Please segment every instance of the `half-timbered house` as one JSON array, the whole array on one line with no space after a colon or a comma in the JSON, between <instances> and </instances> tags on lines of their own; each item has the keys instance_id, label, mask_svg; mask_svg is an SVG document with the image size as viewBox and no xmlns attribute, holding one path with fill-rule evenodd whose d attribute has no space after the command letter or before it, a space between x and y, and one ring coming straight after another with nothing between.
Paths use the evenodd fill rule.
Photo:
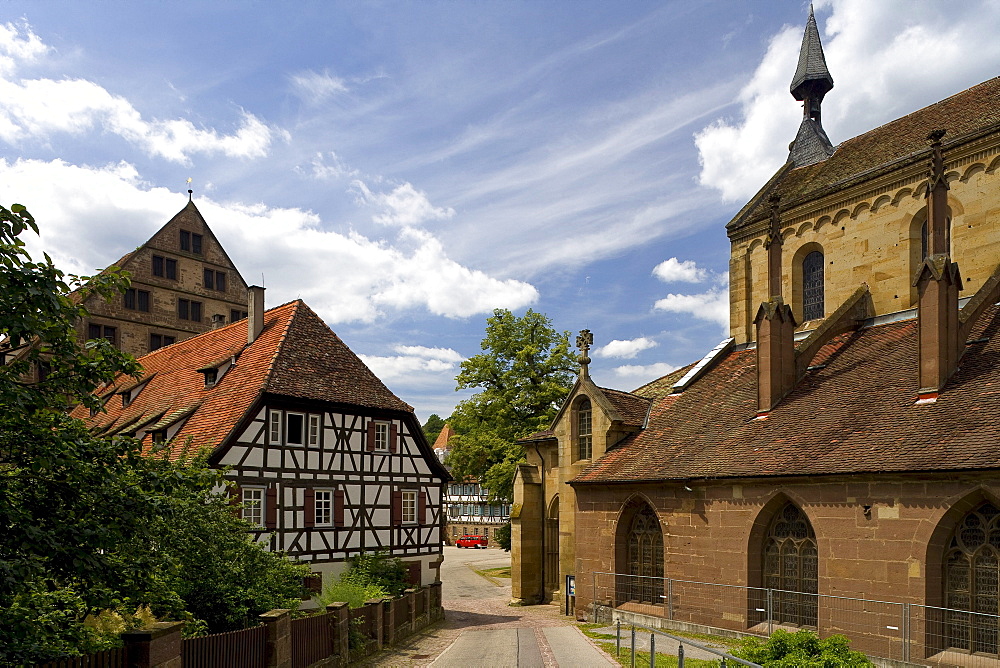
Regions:
<instances>
[{"instance_id":1,"label":"half-timbered house","mask_svg":"<svg viewBox=\"0 0 1000 668\"><path fill-rule=\"evenodd\" d=\"M449 476L426 442L412 408L393 394L301 299L264 312L262 287L250 287L247 319L165 347L139 358L145 373L138 381L129 377L101 390L106 412L79 415L100 433L135 436L152 452L166 449L173 457L197 447L210 449L212 464L226 469L247 519L257 526L259 539L329 576L343 571L350 556L383 549L405 561L414 585L437 581L442 557L442 495Z\"/></svg>"}]
</instances>

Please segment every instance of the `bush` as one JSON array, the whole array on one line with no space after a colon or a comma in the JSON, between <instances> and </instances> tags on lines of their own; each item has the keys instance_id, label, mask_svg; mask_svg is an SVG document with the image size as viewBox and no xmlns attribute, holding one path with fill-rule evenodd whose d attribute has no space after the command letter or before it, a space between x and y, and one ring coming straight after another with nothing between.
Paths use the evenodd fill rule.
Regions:
<instances>
[{"instance_id":1,"label":"bush","mask_svg":"<svg viewBox=\"0 0 1000 668\"><path fill-rule=\"evenodd\" d=\"M322 609L335 602L347 602L350 608L359 608L367 601L373 599L388 598L389 594L385 589L371 584L366 585L341 577L340 579L327 585L319 596L315 597L315 601Z\"/></svg>"},{"instance_id":2,"label":"bush","mask_svg":"<svg viewBox=\"0 0 1000 668\"><path fill-rule=\"evenodd\" d=\"M347 580L363 586L373 585L386 591L392 596L398 596L411 586L407 581L407 570L402 561L397 557L390 557L387 552L379 551L374 553L362 553L350 560L351 565L349 571L342 576L340 580Z\"/></svg>"},{"instance_id":3,"label":"bush","mask_svg":"<svg viewBox=\"0 0 1000 668\"><path fill-rule=\"evenodd\" d=\"M507 552L510 552L511 548L511 525L509 522L496 529L494 536L495 540L500 547Z\"/></svg>"},{"instance_id":4,"label":"bush","mask_svg":"<svg viewBox=\"0 0 1000 668\"><path fill-rule=\"evenodd\" d=\"M756 638L743 638L739 649L732 652L737 657L757 663L767 668L861 668L875 665L863 654L849 649L849 641L844 635L834 635L822 640L813 632L803 630L793 633L779 629L772 634L766 641Z\"/></svg>"}]
</instances>

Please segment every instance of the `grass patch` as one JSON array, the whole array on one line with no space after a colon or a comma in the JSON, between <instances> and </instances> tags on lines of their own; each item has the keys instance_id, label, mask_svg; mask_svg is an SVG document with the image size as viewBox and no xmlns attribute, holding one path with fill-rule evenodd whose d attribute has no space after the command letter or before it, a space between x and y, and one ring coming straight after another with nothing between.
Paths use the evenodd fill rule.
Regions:
<instances>
[{"instance_id":1,"label":"grass patch","mask_svg":"<svg viewBox=\"0 0 1000 668\"><path fill-rule=\"evenodd\" d=\"M490 568L491 569L477 570L476 572L482 576L496 578L511 578L511 570L509 566L508 567Z\"/></svg>"},{"instance_id":2,"label":"grass patch","mask_svg":"<svg viewBox=\"0 0 1000 668\"><path fill-rule=\"evenodd\" d=\"M620 656L615 657L615 633L598 632L598 629L604 629L612 625L596 623L578 623L577 625L585 635L592 639L613 658L617 658L620 665L631 667L630 627L622 624L621 647ZM724 645L727 649L737 648L740 644L739 639L689 632L669 630L669 634L690 639L708 645ZM678 657L658 651L655 664L656 668L672 668L678 666ZM720 661L703 660L686 657L684 666L691 668L707 668L721 666ZM649 652L636 650L636 668L650 666ZM644 634L648 637L648 631L637 629L637 635ZM661 635L656 640L664 640Z\"/></svg>"},{"instance_id":3,"label":"grass patch","mask_svg":"<svg viewBox=\"0 0 1000 668\"><path fill-rule=\"evenodd\" d=\"M655 664L655 668L676 668L679 664L678 657L657 652ZM716 668L720 666L720 661L707 661L685 657L685 668ZM650 653L636 650L635 668L643 668L650 666ZM631 668L631 651L623 645L621 649L621 655L617 658L618 664ZM597 644L615 660L615 643L597 640Z\"/></svg>"}]
</instances>

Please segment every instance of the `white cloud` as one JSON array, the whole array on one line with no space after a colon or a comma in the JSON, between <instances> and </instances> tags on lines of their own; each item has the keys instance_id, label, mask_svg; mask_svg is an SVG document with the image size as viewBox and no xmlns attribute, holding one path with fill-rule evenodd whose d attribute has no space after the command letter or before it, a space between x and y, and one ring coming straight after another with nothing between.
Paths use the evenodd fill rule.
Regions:
<instances>
[{"instance_id":1,"label":"white cloud","mask_svg":"<svg viewBox=\"0 0 1000 668\"><path fill-rule=\"evenodd\" d=\"M620 382L627 383L630 387L636 388L657 379L678 369L678 366L663 362L646 365L625 365L614 368L613 373Z\"/></svg>"},{"instance_id":2,"label":"white cloud","mask_svg":"<svg viewBox=\"0 0 1000 668\"><path fill-rule=\"evenodd\" d=\"M83 135L96 129L118 136L152 155L189 166L191 154L219 154L239 158L258 158L267 155L272 139L272 131L252 114L241 110L238 127L231 135L199 127L185 119L147 119L125 98L110 92L98 84L84 79L18 79L15 75L18 65L34 60L48 49L27 26L19 28L10 23L0 26L0 103L0 139L14 146L31 139L46 141L53 134Z\"/></svg>"},{"instance_id":3,"label":"white cloud","mask_svg":"<svg viewBox=\"0 0 1000 668\"><path fill-rule=\"evenodd\" d=\"M354 177L358 175L358 170L351 168L344 163L335 152L331 151L324 153L316 153L310 163L308 170L301 167L296 167L296 171L301 174L307 174L313 178L319 180L335 180L347 177Z\"/></svg>"},{"instance_id":4,"label":"white cloud","mask_svg":"<svg viewBox=\"0 0 1000 668\"><path fill-rule=\"evenodd\" d=\"M823 103L823 124L834 145L996 75L1000 54L1000 40L983 27L1000 24L1000 3L988 0L959 3L901 0L827 0L815 3L827 63L836 84ZM801 119L801 106L787 91L794 71L806 17L798 25L785 27L770 38L768 49L750 80L739 93L740 117L719 119L694 136L702 165L700 183L719 189L726 200L737 201L752 196L786 159L788 144L794 137Z\"/></svg>"},{"instance_id":5,"label":"white cloud","mask_svg":"<svg viewBox=\"0 0 1000 668\"><path fill-rule=\"evenodd\" d=\"M344 79L332 75L327 71L320 73L310 70L290 76L293 92L309 104L318 104L335 94L348 92L348 87Z\"/></svg>"},{"instance_id":6,"label":"white cloud","mask_svg":"<svg viewBox=\"0 0 1000 668\"><path fill-rule=\"evenodd\" d=\"M394 381L400 384L426 386L439 384L444 379L452 380L456 374L458 365L464 358L456 351L448 348L433 348L421 346L396 345L393 350L399 355L388 356L358 355L383 382L390 383Z\"/></svg>"},{"instance_id":7,"label":"white cloud","mask_svg":"<svg viewBox=\"0 0 1000 668\"><path fill-rule=\"evenodd\" d=\"M657 310L686 314L698 319L718 323L724 331L728 331L729 325L729 297L728 290L724 288L718 289L713 289L706 292L692 295L670 294L663 298L656 301L653 307Z\"/></svg>"},{"instance_id":8,"label":"white cloud","mask_svg":"<svg viewBox=\"0 0 1000 668\"><path fill-rule=\"evenodd\" d=\"M408 182L401 184L388 193L374 192L361 180L357 180L352 183L361 200L382 210L371 219L379 224L402 226L416 226L428 221L443 220L453 217L455 213L454 209L447 207L433 207L425 193L416 189Z\"/></svg>"},{"instance_id":9,"label":"white cloud","mask_svg":"<svg viewBox=\"0 0 1000 668\"><path fill-rule=\"evenodd\" d=\"M595 349L595 356L603 358L619 358L632 359L636 357L638 353L654 347L658 345L656 341L646 337L641 337L631 340L612 340L605 346Z\"/></svg>"},{"instance_id":10,"label":"white cloud","mask_svg":"<svg viewBox=\"0 0 1000 668\"><path fill-rule=\"evenodd\" d=\"M654 268L652 273L663 282L686 282L697 283L703 281L708 275L707 270L697 267L695 262L690 260L684 261L679 261L675 256L660 263Z\"/></svg>"},{"instance_id":11,"label":"white cloud","mask_svg":"<svg viewBox=\"0 0 1000 668\"><path fill-rule=\"evenodd\" d=\"M270 305L301 297L330 323L366 322L412 310L424 310L443 317L462 318L500 308L519 309L536 302L539 295L533 285L515 280L500 280L450 259L440 242L429 233L405 227L393 241L370 239L353 230L344 233L324 230L319 216L301 209L216 201L200 197L197 206L250 283L263 273ZM0 159L0 201L25 203L39 221L43 237L30 240L31 251L46 250L66 270L84 274L106 266L147 238L184 205L185 198L164 188L149 188L132 165L125 163L96 168L71 165L61 161L19 160L12 163ZM436 362L453 365L454 359L439 355Z\"/></svg>"}]
</instances>

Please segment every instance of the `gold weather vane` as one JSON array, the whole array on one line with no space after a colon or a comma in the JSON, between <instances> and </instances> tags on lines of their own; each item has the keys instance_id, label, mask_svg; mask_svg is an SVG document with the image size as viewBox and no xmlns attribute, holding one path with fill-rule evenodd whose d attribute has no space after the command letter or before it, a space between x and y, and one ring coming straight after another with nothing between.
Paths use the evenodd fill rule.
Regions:
<instances>
[{"instance_id":1,"label":"gold weather vane","mask_svg":"<svg viewBox=\"0 0 1000 668\"><path fill-rule=\"evenodd\" d=\"M190 186L192 182L192 178L189 176L186 180L187 185L189 186L188 190L189 198L189 202L191 202L193 197L193 191Z\"/></svg>"}]
</instances>

